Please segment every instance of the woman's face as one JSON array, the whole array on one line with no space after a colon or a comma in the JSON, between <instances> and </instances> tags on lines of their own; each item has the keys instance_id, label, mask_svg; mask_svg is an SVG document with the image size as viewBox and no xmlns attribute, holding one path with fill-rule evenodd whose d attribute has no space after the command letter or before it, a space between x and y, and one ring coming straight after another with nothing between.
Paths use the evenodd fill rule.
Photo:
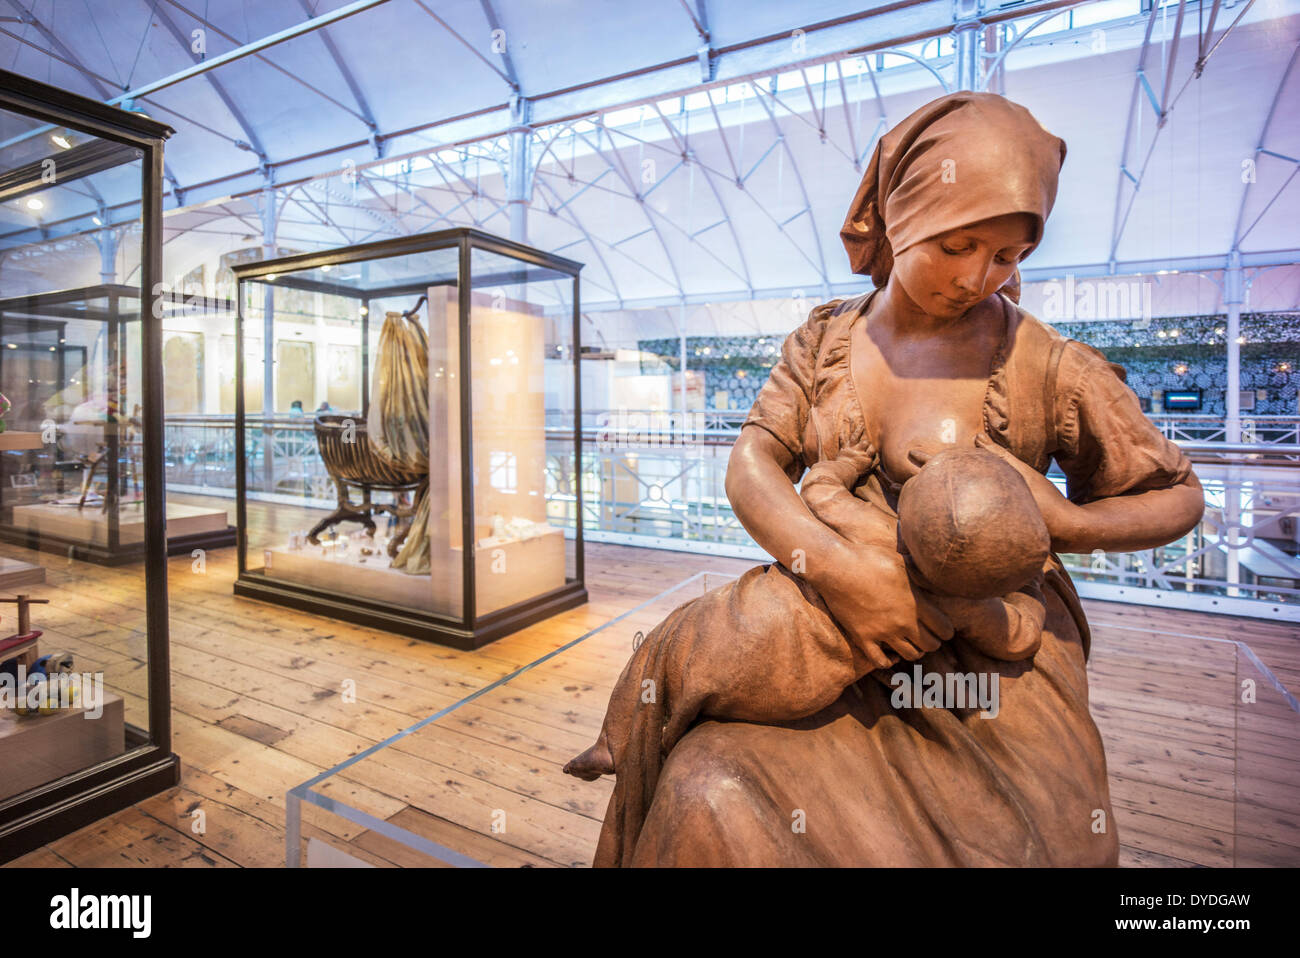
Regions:
<instances>
[{"instance_id":1,"label":"woman's face","mask_svg":"<svg viewBox=\"0 0 1300 958\"><path fill-rule=\"evenodd\" d=\"M1028 213L1013 213L974 223L914 244L896 256L891 276L919 309L935 318L956 319L1003 286L1011 276L1018 262L1033 244L1034 218Z\"/></svg>"}]
</instances>

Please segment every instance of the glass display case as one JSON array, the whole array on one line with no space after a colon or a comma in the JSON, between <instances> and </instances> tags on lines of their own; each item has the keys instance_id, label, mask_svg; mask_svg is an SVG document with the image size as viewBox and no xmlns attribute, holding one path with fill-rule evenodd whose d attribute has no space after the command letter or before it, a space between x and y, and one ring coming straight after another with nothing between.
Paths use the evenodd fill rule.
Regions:
<instances>
[{"instance_id":1,"label":"glass display case","mask_svg":"<svg viewBox=\"0 0 1300 958\"><path fill-rule=\"evenodd\" d=\"M141 293L140 288L116 283L0 298L0 375L11 407L5 419L10 429L40 437L30 450L12 450L0 463L0 540L110 566L139 560L145 552L145 500L142 483ZM169 498L165 506L169 555L233 545L236 534L223 505Z\"/></svg>"},{"instance_id":2,"label":"glass display case","mask_svg":"<svg viewBox=\"0 0 1300 958\"><path fill-rule=\"evenodd\" d=\"M235 593L463 648L473 648L586 600L583 565L578 309L578 263L471 229L452 230L237 266L239 316L236 341L236 465L239 568ZM314 446L304 451L303 432L309 423Z\"/></svg>"},{"instance_id":3,"label":"glass display case","mask_svg":"<svg viewBox=\"0 0 1300 958\"><path fill-rule=\"evenodd\" d=\"M179 780L179 761L171 751L163 456L163 400L159 325L142 305L161 278L161 190L163 141L172 131L161 123L0 70L0 670L0 861L6 861L173 785ZM140 563L127 574L82 560L116 561L128 553Z\"/></svg>"}]
</instances>

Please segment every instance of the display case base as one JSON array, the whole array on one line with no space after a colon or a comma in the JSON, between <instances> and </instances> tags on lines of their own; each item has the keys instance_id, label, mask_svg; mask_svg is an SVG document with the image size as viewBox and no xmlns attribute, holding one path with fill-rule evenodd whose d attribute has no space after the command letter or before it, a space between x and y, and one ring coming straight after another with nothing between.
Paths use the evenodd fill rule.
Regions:
<instances>
[{"instance_id":1,"label":"display case base","mask_svg":"<svg viewBox=\"0 0 1300 958\"><path fill-rule=\"evenodd\" d=\"M34 550L58 554L81 561L110 566L123 565L141 560L145 552L143 521L121 525L122 540L116 550L108 548L106 531L92 528L80 529L64 517L51 517L22 510L38 509L44 506L23 506L13 508L15 522L0 526L0 540ZM227 513L196 510L192 507L168 504L168 556L191 554L196 549L207 550L235 546L237 530L228 523Z\"/></svg>"},{"instance_id":2,"label":"display case base","mask_svg":"<svg viewBox=\"0 0 1300 958\"><path fill-rule=\"evenodd\" d=\"M6 592L15 591L18 587L44 584L46 577L44 568L38 565L0 556L0 591Z\"/></svg>"},{"instance_id":3,"label":"display case base","mask_svg":"<svg viewBox=\"0 0 1300 958\"><path fill-rule=\"evenodd\" d=\"M51 785L0 803L0 865L57 840L72 832L179 784L180 780L180 759L173 753L157 747L139 747L122 756L116 761L61 780Z\"/></svg>"},{"instance_id":4,"label":"display case base","mask_svg":"<svg viewBox=\"0 0 1300 958\"><path fill-rule=\"evenodd\" d=\"M463 650L472 650L563 611L587 603L587 590L578 581L570 580L562 587L510 608L479 617L474 629L466 629L453 619L443 620L425 613L358 599L340 599L337 594L276 581L259 572L247 572L234 582L234 595L270 602L290 608L441 644Z\"/></svg>"},{"instance_id":5,"label":"display case base","mask_svg":"<svg viewBox=\"0 0 1300 958\"><path fill-rule=\"evenodd\" d=\"M463 550L450 547L429 572L413 575L394 568L385 550L385 539L353 541L348 551L340 553L328 545L262 549L262 573L269 579L289 585L336 593L337 583L347 582L347 591L384 605L406 608L429 615L448 615L461 618ZM485 539L474 555L478 609L480 618L565 587L566 542L562 529L548 526L542 534L506 540ZM373 547L371 556L360 555L359 544Z\"/></svg>"},{"instance_id":6,"label":"display case base","mask_svg":"<svg viewBox=\"0 0 1300 958\"><path fill-rule=\"evenodd\" d=\"M0 709L0 767L6 771L0 781L0 801L85 768L91 767L121 754L125 750L123 700L118 696L106 692L103 703L103 715L88 720L84 708L65 709L46 715L21 716L11 709Z\"/></svg>"}]
</instances>

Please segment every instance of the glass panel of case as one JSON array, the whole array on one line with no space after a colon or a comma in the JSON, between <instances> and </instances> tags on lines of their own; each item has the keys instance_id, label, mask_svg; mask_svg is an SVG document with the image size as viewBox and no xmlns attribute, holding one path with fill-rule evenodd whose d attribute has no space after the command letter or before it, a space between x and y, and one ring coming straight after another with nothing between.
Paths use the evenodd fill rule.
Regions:
<instances>
[{"instance_id":1,"label":"glass panel of case","mask_svg":"<svg viewBox=\"0 0 1300 958\"><path fill-rule=\"evenodd\" d=\"M564 587L576 577L576 465L573 367L573 309L576 279L568 273L515 260L485 249L471 250L470 341L472 404L471 444L473 449L475 614L480 618Z\"/></svg>"},{"instance_id":2,"label":"glass panel of case","mask_svg":"<svg viewBox=\"0 0 1300 958\"><path fill-rule=\"evenodd\" d=\"M144 575L122 574L80 561L118 562L142 556L145 524L140 265L142 154L133 148L68 129L37 127L30 118L0 111L0 192L0 564L0 689L0 803L149 742L148 663Z\"/></svg>"}]
</instances>

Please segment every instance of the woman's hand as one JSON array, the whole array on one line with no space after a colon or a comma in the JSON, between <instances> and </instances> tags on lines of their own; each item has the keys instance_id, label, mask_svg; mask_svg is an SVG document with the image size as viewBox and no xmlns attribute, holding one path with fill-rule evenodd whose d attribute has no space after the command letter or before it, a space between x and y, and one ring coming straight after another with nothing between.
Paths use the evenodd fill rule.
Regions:
<instances>
[{"instance_id":1,"label":"woman's hand","mask_svg":"<svg viewBox=\"0 0 1300 958\"><path fill-rule=\"evenodd\" d=\"M858 546L841 539L842 546L823 569L809 568L805 577L812 583L843 630L871 663L872 668L892 667L899 657L913 662L952 637L954 630L948 618L922 589L914 585L908 575L904 559L897 552L872 546Z\"/></svg>"}]
</instances>

